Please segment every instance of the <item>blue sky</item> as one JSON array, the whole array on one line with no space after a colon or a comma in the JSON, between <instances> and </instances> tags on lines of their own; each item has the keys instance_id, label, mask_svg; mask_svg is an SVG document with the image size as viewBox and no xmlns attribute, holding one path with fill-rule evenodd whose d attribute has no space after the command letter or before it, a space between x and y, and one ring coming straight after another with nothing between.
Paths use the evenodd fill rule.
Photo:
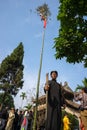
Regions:
<instances>
[{"instance_id":1,"label":"blue sky","mask_svg":"<svg viewBox=\"0 0 87 130\"><path fill-rule=\"evenodd\" d=\"M37 15L36 8L39 6L45 3L47 3L49 7L52 14L51 16L51 20L48 22L45 34L45 42L43 58L42 69L41 76L40 87L43 88L45 81L45 77L46 73L50 73L51 70L57 70L59 74L58 81L58 82L62 82L64 84L65 81L67 81L70 87L74 90L77 85L78 84L82 85L82 81L87 74L87 69L84 69L83 64L77 64L73 65L73 64L66 63L65 59L60 60L56 60L54 56L55 52L55 49L53 49L54 42L54 38L58 36L59 26L59 21L57 21L58 8L59 4L58 5L58 0L4 0L0 0L0 62L1 64L2 60L16 48L20 42L23 42L24 48L24 59L23 63L25 67L24 70L24 84L23 88L19 93L15 99L15 105L19 107L21 103L17 103L22 101L20 101L20 96L19 96L22 91L27 92L25 91L29 92L29 96L31 96L35 90L32 88L36 88L39 67L40 61L40 55L42 42L43 26L43 22L39 19L41 18ZM31 92L28 91L32 90L31 91Z\"/></svg>"}]
</instances>

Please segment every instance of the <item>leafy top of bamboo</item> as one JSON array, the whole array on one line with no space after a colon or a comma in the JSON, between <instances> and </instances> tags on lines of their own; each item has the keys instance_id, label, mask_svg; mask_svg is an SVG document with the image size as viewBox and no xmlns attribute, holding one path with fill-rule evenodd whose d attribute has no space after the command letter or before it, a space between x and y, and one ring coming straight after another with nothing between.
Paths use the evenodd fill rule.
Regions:
<instances>
[{"instance_id":1,"label":"leafy top of bamboo","mask_svg":"<svg viewBox=\"0 0 87 130\"><path fill-rule=\"evenodd\" d=\"M37 14L41 15L45 18L48 19L49 16L51 16L51 13L47 4L45 2L42 6L38 6L36 10L37 12Z\"/></svg>"}]
</instances>

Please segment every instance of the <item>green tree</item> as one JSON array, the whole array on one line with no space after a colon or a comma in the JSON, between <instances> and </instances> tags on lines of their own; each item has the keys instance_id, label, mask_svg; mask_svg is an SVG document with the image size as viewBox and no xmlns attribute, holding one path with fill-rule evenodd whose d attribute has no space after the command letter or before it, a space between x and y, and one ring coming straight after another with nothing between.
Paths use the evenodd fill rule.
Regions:
<instances>
[{"instance_id":1,"label":"green tree","mask_svg":"<svg viewBox=\"0 0 87 130\"><path fill-rule=\"evenodd\" d=\"M87 78L84 78L83 82L82 80L83 85L77 85L76 89L74 90L76 91L82 89L83 87L87 87Z\"/></svg>"},{"instance_id":2,"label":"green tree","mask_svg":"<svg viewBox=\"0 0 87 130\"><path fill-rule=\"evenodd\" d=\"M0 90L4 91L6 95L6 93L8 93L12 95L16 95L21 88L22 88L23 84L23 71L24 67L22 63L23 62L24 50L23 45L21 42L16 49L14 49L12 53L10 54L12 55L8 55L2 62L0 68Z\"/></svg>"},{"instance_id":3,"label":"green tree","mask_svg":"<svg viewBox=\"0 0 87 130\"><path fill-rule=\"evenodd\" d=\"M3 96L3 102L2 100L3 105L4 105L6 97L8 96L8 94L16 96L16 95L21 88L22 88L23 84L23 71L24 67L22 63L23 62L24 50L23 45L24 44L20 43L17 48L14 49L12 53L5 58L0 65L0 91L4 93Z\"/></svg>"},{"instance_id":4,"label":"green tree","mask_svg":"<svg viewBox=\"0 0 87 130\"><path fill-rule=\"evenodd\" d=\"M4 103L3 107L10 107L8 108L14 107L14 101L12 96L8 93L9 94L6 94L4 101ZM4 93L0 93L0 104L3 104L3 99Z\"/></svg>"},{"instance_id":5,"label":"green tree","mask_svg":"<svg viewBox=\"0 0 87 130\"><path fill-rule=\"evenodd\" d=\"M57 60L59 58L60 59L64 57L66 57L66 61L70 63L78 63L82 62L84 63L84 67L87 67L87 1L85 0L60 0L60 3L59 10L57 18L60 22L59 36L56 38L55 39L55 43L54 47L56 51L56 53L55 55Z\"/></svg>"},{"instance_id":6,"label":"green tree","mask_svg":"<svg viewBox=\"0 0 87 130\"><path fill-rule=\"evenodd\" d=\"M22 92L20 96L22 99L21 107L22 109L23 101L26 97L27 99L26 93L24 92Z\"/></svg>"},{"instance_id":7,"label":"green tree","mask_svg":"<svg viewBox=\"0 0 87 130\"><path fill-rule=\"evenodd\" d=\"M24 107L28 110L30 110L32 108L32 104L29 103L25 106Z\"/></svg>"}]
</instances>

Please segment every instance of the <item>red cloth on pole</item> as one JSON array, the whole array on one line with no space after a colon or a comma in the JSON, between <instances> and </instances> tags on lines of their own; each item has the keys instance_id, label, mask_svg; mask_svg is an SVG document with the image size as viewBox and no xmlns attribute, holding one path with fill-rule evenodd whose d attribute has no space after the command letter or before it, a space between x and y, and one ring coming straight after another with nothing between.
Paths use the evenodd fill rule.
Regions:
<instances>
[{"instance_id":1,"label":"red cloth on pole","mask_svg":"<svg viewBox=\"0 0 87 130\"><path fill-rule=\"evenodd\" d=\"M44 16L41 14L40 13L41 21L43 21L43 25L44 23L43 27L46 28L47 20L45 17L46 16Z\"/></svg>"},{"instance_id":2,"label":"red cloth on pole","mask_svg":"<svg viewBox=\"0 0 87 130\"><path fill-rule=\"evenodd\" d=\"M45 18L44 20L44 28L46 28L46 27L47 22Z\"/></svg>"}]
</instances>

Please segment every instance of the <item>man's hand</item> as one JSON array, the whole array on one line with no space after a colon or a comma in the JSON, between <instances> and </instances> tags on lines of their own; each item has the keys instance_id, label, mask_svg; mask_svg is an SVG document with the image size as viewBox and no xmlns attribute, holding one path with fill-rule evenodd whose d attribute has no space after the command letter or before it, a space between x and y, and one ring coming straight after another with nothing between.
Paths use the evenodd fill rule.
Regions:
<instances>
[{"instance_id":1,"label":"man's hand","mask_svg":"<svg viewBox=\"0 0 87 130\"><path fill-rule=\"evenodd\" d=\"M62 108L61 106L62 110L66 109L66 104L63 104Z\"/></svg>"},{"instance_id":2,"label":"man's hand","mask_svg":"<svg viewBox=\"0 0 87 130\"><path fill-rule=\"evenodd\" d=\"M49 85L45 85L44 89L46 90L44 91L48 91L49 89Z\"/></svg>"},{"instance_id":3,"label":"man's hand","mask_svg":"<svg viewBox=\"0 0 87 130\"><path fill-rule=\"evenodd\" d=\"M63 104L63 108L65 109L66 108L66 104Z\"/></svg>"}]
</instances>

